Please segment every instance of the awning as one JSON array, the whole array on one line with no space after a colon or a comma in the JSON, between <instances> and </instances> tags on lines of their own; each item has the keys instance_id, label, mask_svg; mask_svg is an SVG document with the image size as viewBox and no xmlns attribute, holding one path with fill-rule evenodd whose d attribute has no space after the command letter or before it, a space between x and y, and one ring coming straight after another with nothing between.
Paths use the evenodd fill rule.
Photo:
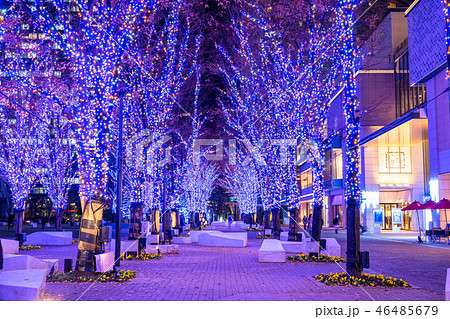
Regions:
<instances>
[{"instance_id":1,"label":"awning","mask_svg":"<svg viewBox=\"0 0 450 319\"><path fill-rule=\"evenodd\" d=\"M333 197L331 205L342 205L343 203L343 196L341 195L337 195L333 196Z\"/></svg>"},{"instance_id":2,"label":"awning","mask_svg":"<svg viewBox=\"0 0 450 319\"><path fill-rule=\"evenodd\" d=\"M397 192L391 191L380 191L380 203L398 203L411 202L410 190L404 190L402 191L395 191Z\"/></svg>"}]
</instances>

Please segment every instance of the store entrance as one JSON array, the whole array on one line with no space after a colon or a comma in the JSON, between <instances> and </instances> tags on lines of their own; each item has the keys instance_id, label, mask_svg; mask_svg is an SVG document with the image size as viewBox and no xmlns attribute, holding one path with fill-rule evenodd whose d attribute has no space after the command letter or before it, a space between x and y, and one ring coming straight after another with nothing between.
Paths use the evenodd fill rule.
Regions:
<instances>
[{"instance_id":1,"label":"store entrance","mask_svg":"<svg viewBox=\"0 0 450 319\"><path fill-rule=\"evenodd\" d=\"M383 229L386 230L392 230L392 210L393 208L397 208L399 207L398 204L392 203L387 203L381 204L380 202L380 208L383 208L384 214L384 222Z\"/></svg>"},{"instance_id":2,"label":"store entrance","mask_svg":"<svg viewBox=\"0 0 450 319\"><path fill-rule=\"evenodd\" d=\"M405 230L412 230L412 211L403 211L403 222L402 229Z\"/></svg>"}]
</instances>

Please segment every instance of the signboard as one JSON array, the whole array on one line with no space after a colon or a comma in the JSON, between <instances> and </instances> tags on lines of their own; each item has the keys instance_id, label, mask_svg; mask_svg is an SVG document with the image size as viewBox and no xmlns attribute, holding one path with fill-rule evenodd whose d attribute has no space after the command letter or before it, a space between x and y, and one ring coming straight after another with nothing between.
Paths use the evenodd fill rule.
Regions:
<instances>
[{"instance_id":1,"label":"signboard","mask_svg":"<svg viewBox=\"0 0 450 319\"><path fill-rule=\"evenodd\" d=\"M392 220L393 224L403 224L403 215L401 209L402 208L393 208L392 211Z\"/></svg>"},{"instance_id":2,"label":"signboard","mask_svg":"<svg viewBox=\"0 0 450 319\"><path fill-rule=\"evenodd\" d=\"M382 226L384 223L384 213L383 209L376 209L378 210L374 210L374 224Z\"/></svg>"},{"instance_id":3,"label":"signboard","mask_svg":"<svg viewBox=\"0 0 450 319\"><path fill-rule=\"evenodd\" d=\"M379 173L411 173L411 153L409 147L378 147L379 165Z\"/></svg>"}]
</instances>

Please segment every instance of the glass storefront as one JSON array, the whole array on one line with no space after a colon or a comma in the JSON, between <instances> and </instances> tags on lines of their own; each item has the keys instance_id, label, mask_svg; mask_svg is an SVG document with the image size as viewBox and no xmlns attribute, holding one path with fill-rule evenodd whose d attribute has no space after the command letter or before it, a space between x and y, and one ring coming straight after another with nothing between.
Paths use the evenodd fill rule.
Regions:
<instances>
[{"instance_id":1,"label":"glass storefront","mask_svg":"<svg viewBox=\"0 0 450 319\"><path fill-rule=\"evenodd\" d=\"M407 206L408 203L385 203L381 204L380 202L380 209L383 209L384 213L384 222L383 229L386 230L392 230L393 228L393 209L400 209ZM402 214L402 229L405 230L412 230L412 211L403 211Z\"/></svg>"},{"instance_id":2,"label":"glass storefront","mask_svg":"<svg viewBox=\"0 0 450 319\"><path fill-rule=\"evenodd\" d=\"M412 230L412 211L403 211L403 224L402 229L407 230Z\"/></svg>"},{"instance_id":3,"label":"glass storefront","mask_svg":"<svg viewBox=\"0 0 450 319\"><path fill-rule=\"evenodd\" d=\"M398 208L398 204L384 203L385 204L380 204L380 208L382 208L384 212L384 222L383 229L386 230L392 230L392 209L394 208Z\"/></svg>"}]
</instances>

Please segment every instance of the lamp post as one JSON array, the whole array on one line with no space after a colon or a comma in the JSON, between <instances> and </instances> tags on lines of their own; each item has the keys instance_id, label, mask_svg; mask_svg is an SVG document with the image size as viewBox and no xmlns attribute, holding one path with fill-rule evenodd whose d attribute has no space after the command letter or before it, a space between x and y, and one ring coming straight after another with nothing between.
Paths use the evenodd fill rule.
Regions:
<instances>
[{"instance_id":1,"label":"lamp post","mask_svg":"<svg viewBox=\"0 0 450 319\"><path fill-rule=\"evenodd\" d=\"M117 161L117 171L118 169L117 178L117 197L115 223L116 221L115 229L116 233L115 252L115 266L120 266L120 259L121 237L121 220L120 216L122 201L122 176L123 154L123 88L121 88L120 91L119 119L119 135Z\"/></svg>"}]
</instances>

